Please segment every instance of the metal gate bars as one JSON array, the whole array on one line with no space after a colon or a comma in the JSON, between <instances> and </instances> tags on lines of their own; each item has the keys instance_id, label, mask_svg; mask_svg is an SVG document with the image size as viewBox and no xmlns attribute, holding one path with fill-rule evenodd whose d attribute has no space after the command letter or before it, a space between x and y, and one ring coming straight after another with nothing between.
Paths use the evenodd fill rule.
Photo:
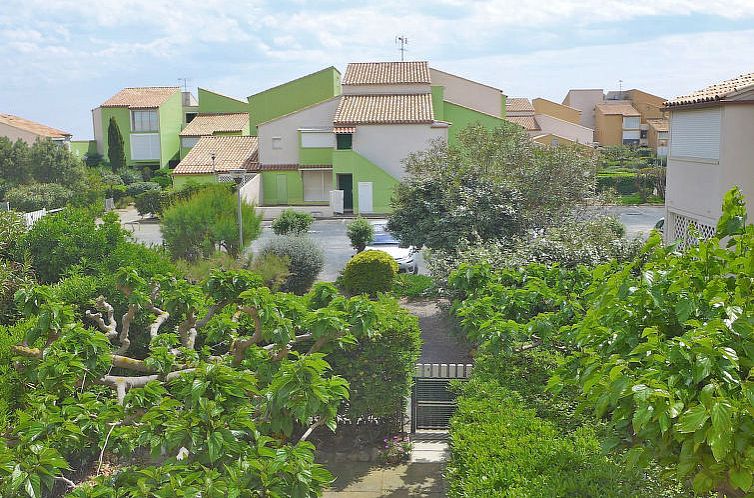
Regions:
<instances>
[{"instance_id":1,"label":"metal gate bars","mask_svg":"<svg viewBox=\"0 0 754 498\"><path fill-rule=\"evenodd\" d=\"M413 433L419 430L435 430L448 428L450 419L456 408L455 394L449 388L451 380L467 380L471 373L472 364L417 364L415 374L411 402L411 429Z\"/></svg>"}]
</instances>

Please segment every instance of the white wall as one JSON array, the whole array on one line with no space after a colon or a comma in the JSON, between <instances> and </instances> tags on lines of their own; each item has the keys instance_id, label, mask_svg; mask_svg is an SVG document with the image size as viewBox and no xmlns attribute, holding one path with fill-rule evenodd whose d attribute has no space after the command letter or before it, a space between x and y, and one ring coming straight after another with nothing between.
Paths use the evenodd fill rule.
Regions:
<instances>
[{"instance_id":1,"label":"white wall","mask_svg":"<svg viewBox=\"0 0 754 498\"><path fill-rule=\"evenodd\" d=\"M595 124L594 109L597 103L603 102L603 89L578 89L569 91L567 105L574 108L581 110L581 119L580 124L585 127L595 129Z\"/></svg>"},{"instance_id":2,"label":"white wall","mask_svg":"<svg viewBox=\"0 0 754 498\"><path fill-rule=\"evenodd\" d=\"M720 164L721 168L720 193L720 198L733 186L738 185L746 197L748 202L749 220L754 219L754 104L723 105Z\"/></svg>"},{"instance_id":3,"label":"white wall","mask_svg":"<svg viewBox=\"0 0 754 498\"><path fill-rule=\"evenodd\" d=\"M550 133L564 137L582 144L589 144L593 142L594 132L591 128L589 128L544 114L537 114L535 117L541 129L536 134Z\"/></svg>"},{"instance_id":4,"label":"white wall","mask_svg":"<svg viewBox=\"0 0 754 498\"><path fill-rule=\"evenodd\" d=\"M105 138L103 134L102 112L100 106L92 110L93 126L94 138L97 143L97 150L98 154L104 154L104 142Z\"/></svg>"},{"instance_id":5,"label":"white wall","mask_svg":"<svg viewBox=\"0 0 754 498\"><path fill-rule=\"evenodd\" d=\"M345 95L391 94L423 94L432 92L429 84L405 84L395 85L379 84L377 85L342 85L342 94Z\"/></svg>"},{"instance_id":6,"label":"white wall","mask_svg":"<svg viewBox=\"0 0 754 498\"><path fill-rule=\"evenodd\" d=\"M263 204L261 182L261 175L256 174L252 179L247 181L241 188L241 195L243 200L247 203L259 206Z\"/></svg>"},{"instance_id":7,"label":"white wall","mask_svg":"<svg viewBox=\"0 0 754 498\"><path fill-rule=\"evenodd\" d=\"M410 153L426 149L433 140L438 139L447 140L447 128L433 127L427 124L405 125L361 125L356 127L356 132L353 136L353 149L397 179L401 179L405 174L402 162Z\"/></svg>"},{"instance_id":8,"label":"white wall","mask_svg":"<svg viewBox=\"0 0 754 498\"><path fill-rule=\"evenodd\" d=\"M258 126L259 148L259 158L261 164L297 164L299 160L298 130L304 128L321 128L332 127L334 115L338 105L340 97L332 99L291 114L281 117ZM272 149L272 140L275 136L281 138L281 149Z\"/></svg>"},{"instance_id":9,"label":"white wall","mask_svg":"<svg viewBox=\"0 0 754 498\"><path fill-rule=\"evenodd\" d=\"M445 72L430 68L432 86L444 86L444 99L457 104L495 116L501 116L502 110L502 92L498 89L456 76Z\"/></svg>"},{"instance_id":10,"label":"white wall","mask_svg":"<svg viewBox=\"0 0 754 498\"><path fill-rule=\"evenodd\" d=\"M39 135L13 126L8 125L4 123L0 123L0 136L6 137L14 142L20 139L31 145L36 141Z\"/></svg>"}]
</instances>

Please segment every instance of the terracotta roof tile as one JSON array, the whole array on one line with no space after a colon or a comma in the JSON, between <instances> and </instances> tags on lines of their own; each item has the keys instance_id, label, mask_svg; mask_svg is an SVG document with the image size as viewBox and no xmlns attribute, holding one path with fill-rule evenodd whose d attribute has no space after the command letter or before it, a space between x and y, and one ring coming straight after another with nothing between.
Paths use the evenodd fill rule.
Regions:
<instances>
[{"instance_id":1,"label":"terracotta roof tile","mask_svg":"<svg viewBox=\"0 0 754 498\"><path fill-rule=\"evenodd\" d=\"M142 108L155 108L161 105L173 95L181 89L178 87L138 87L136 88L125 88L120 91L103 103L100 107L125 107L137 109Z\"/></svg>"},{"instance_id":2,"label":"terracotta roof tile","mask_svg":"<svg viewBox=\"0 0 754 498\"><path fill-rule=\"evenodd\" d=\"M16 116L8 114L0 114L0 122L16 128L24 130L46 138L62 138L71 137L70 133L57 129L32 121Z\"/></svg>"},{"instance_id":3,"label":"terracotta roof tile","mask_svg":"<svg viewBox=\"0 0 754 498\"><path fill-rule=\"evenodd\" d=\"M306 164L287 163L283 164L260 164L258 167L258 171L292 171L310 169L331 169L334 167L330 164Z\"/></svg>"},{"instance_id":4,"label":"terracotta roof tile","mask_svg":"<svg viewBox=\"0 0 754 498\"><path fill-rule=\"evenodd\" d=\"M177 175L188 174L210 174L214 172L221 173L236 169L245 169L251 171L258 170L258 137L242 136L202 136L182 161L178 164L173 173ZM216 154L213 168L212 153Z\"/></svg>"},{"instance_id":5,"label":"terracotta roof tile","mask_svg":"<svg viewBox=\"0 0 754 498\"><path fill-rule=\"evenodd\" d=\"M515 112L522 111L529 111L534 112L535 110L532 104L528 98L507 98L506 101L506 110Z\"/></svg>"},{"instance_id":6,"label":"terracotta roof tile","mask_svg":"<svg viewBox=\"0 0 754 498\"><path fill-rule=\"evenodd\" d=\"M352 134L356 131L355 127L334 127L332 131L336 134Z\"/></svg>"},{"instance_id":7,"label":"terracotta roof tile","mask_svg":"<svg viewBox=\"0 0 754 498\"><path fill-rule=\"evenodd\" d=\"M416 62L387 62L353 63L348 64L342 82L343 85L400 84L427 84L431 83L431 77L427 61L418 61Z\"/></svg>"},{"instance_id":8,"label":"terracotta roof tile","mask_svg":"<svg viewBox=\"0 0 754 498\"><path fill-rule=\"evenodd\" d=\"M647 124L654 129L659 132L665 132L669 131L669 119L660 119L656 118L654 119L647 119Z\"/></svg>"},{"instance_id":9,"label":"terracotta roof tile","mask_svg":"<svg viewBox=\"0 0 754 498\"><path fill-rule=\"evenodd\" d=\"M687 95L677 97L666 102L665 105L669 107L721 100L743 90L754 88L754 73L749 73L715 84L711 85L703 89L691 93Z\"/></svg>"},{"instance_id":10,"label":"terracotta roof tile","mask_svg":"<svg viewBox=\"0 0 754 498\"><path fill-rule=\"evenodd\" d=\"M522 127L528 131L537 131L541 129L534 116L507 116L506 120Z\"/></svg>"},{"instance_id":11,"label":"terracotta roof tile","mask_svg":"<svg viewBox=\"0 0 754 498\"><path fill-rule=\"evenodd\" d=\"M180 132L180 136L194 137L198 136L211 135L217 132L242 132L249 122L249 117L248 113L224 113L220 114L199 114Z\"/></svg>"},{"instance_id":12,"label":"terracotta roof tile","mask_svg":"<svg viewBox=\"0 0 754 498\"><path fill-rule=\"evenodd\" d=\"M423 123L430 124L434 121L431 94L414 94L410 95L348 95L342 96L335 114L334 121L335 127L363 124L416 124Z\"/></svg>"},{"instance_id":13,"label":"terracotta roof tile","mask_svg":"<svg viewBox=\"0 0 754 498\"><path fill-rule=\"evenodd\" d=\"M599 109L602 114L607 115L639 116L642 115L629 103L600 103L595 105L597 109Z\"/></svg>"}]
</instances>

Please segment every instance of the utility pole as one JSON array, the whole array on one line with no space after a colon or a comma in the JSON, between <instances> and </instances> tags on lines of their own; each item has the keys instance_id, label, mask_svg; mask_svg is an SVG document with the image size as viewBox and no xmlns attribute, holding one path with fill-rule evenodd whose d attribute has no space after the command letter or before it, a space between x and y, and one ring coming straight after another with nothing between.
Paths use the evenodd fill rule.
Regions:
<instances>
[{"instance_id":1,"label":"utility pole","mask_svg":"<svg viewBox=\"0 0 754 498\"><path fill-rule=\"evenodd\" d=\"M400 35L402 36L398 36L394 39L396 44L400 43L400 47L399 50L401 53L401 61L404 61L405 53L407 49L405 47L408 43L408 38L404 35Z\"/></svg>"}]
</instances>

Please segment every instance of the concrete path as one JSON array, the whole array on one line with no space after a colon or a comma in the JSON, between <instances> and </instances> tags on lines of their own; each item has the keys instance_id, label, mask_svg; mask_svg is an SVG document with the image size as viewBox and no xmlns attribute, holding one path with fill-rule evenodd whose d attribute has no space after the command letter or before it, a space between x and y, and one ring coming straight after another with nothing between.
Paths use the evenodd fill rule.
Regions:
<instances>
[{"instance_id":1,"label":"concrete path","mask_svg":"<svg viewBox=\"0 0 754 498\"><path fill-rule=\"evenodd\" d=\"M433 497L440 498L446 496L445 486L442 478L443 463L410 463L389 467L383 467L368 463L349 462L340 464L336 470L330 469L337 477L335 482L331 489L325 492L323 496L327 498L426 497Z\"/></svg>"},{"instance_id":2,"label":"concrete path","mask_svg":"<svg viewBox=\"0 0 754 498\"><path fill-rule=\"evenodd\" d=\"M424 301L403 301L402 306L418 317L423 341L422 350L419 363L471 363L468 346L455 336L452 329L452 323L446 313L440 306L437 300L428 300Z\"/></svg>"}]
</instances>

